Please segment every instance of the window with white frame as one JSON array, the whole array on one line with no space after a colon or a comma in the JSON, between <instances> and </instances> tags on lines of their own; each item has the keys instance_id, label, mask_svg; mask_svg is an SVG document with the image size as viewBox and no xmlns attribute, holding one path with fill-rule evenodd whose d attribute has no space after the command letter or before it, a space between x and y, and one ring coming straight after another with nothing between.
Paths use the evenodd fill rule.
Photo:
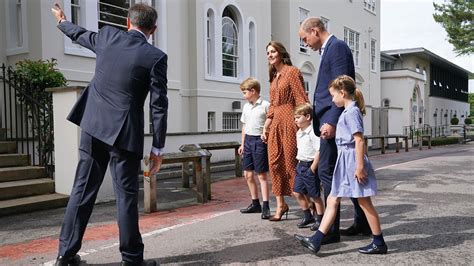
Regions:
<instances>
[{"instance_id":1,"label":"window with white frame","mask_svg":"<svg viewBox=\"0 0 474 266\"><path fill-rule=\"evenodd\" d=\"M206 27L206 69L207 75L212 76L216 75L215 74L215 59L214 38L214 13L212 9L207 10Z\"/></svg>"},{"instance_id":2,"label":"window with white frame","mask_svg":"<svg viewBox=\"0 0 474 266\"><path fill-rule=\"evenodd\" d=\"M208 121L207 126L207 130L210 131L215 131L215 112L208 112L207 123Z\"/></svg>"},{"instance_id":3,"label":"window with white frame","mask_svg":"<svg viewBox=\"0 0 474 266\"><path fill-rule=\"evenodd\" d=\"M81 10L80 1L78 0L71 0L71 22L77 25L81 25L81 20L80 22L81 16L80 17Z\"/></svg>"},{"instance_id":4,"label":"window with white frame","mask_svg":"<svg viewBox=\"0 0 474 266\"><path fill-rule=\"evenodd\" d=\"M309 14L309 10L307 10L303 8L300 7L299 10L299 25L301 25L303 21L307 18ZM300 52L304 53L309 54L309 50L308 48L302 39L300 37L299 42L299 48Z\"/></svg>"},{"instance_id":5,"label":"window with white frame","mask_svg":"<svg viewBox=\"0 0 474 266\"><path fill-rule=\"evenodd\" d=\"M98 0L98 27L100 30L103 26L108 25L113 26L119 28L123 30L127 30L127 20L128 10L131 4L129 0Z\"/></svg>"},{"instance_id":6,"label":"window with white frame","mask_svg":"<svg viewBox=\"0 0 474 266\"><path fill-rule=\"evenodd\" d=\"M319 18L321 19L321 21L325 27L326 31L330 32L329 25L329 19L324 17Z\"/></svg>"},{"instance_id":7,"label":"window with white frame","mask_svg":"<svg viewBox=\"0 0 474 266\"><path fill-rule=\"evenodd\" d=\"M359 59L360 39L360 35L358 32L354 31L353 30L346 27L344 27L344 41L346 42L350 49L353 55L354 60L354 64L355 66L359 66Z\"/></svg>"},{"instance_id":8,"label":"window with white frame","mask_svg":"<svg viewBox=\"0 0 474 266\"><path fill-rule=\"evenodd\" d=\"M223 76L232 77L238 77L239 54L238 56L239 44L239 30L236 23L236 17L230 8L226 7L224 10L222 20L222 72Z\"/></svg>"},{"instance_id":9,"label":"window with white frame","mask_svg":"<svg viewBox=\"0 0 474 266\"><path fill-rule=\"evenodd\" d=\"M364 7L365 9L370 11L374 13L375 13L375 8L376 0L364 0Z\"/></svg>"},{"instance_id":10,"label":"window with white frame","mask_svg":"<svg viewBox=\"0 0 474 266\"><path fill-rule=\"evenodd\" d=\"M371 69L372 71L376 71L376 41L375 39L371 39Z\"/></svg>"},{"instance_id":11,"label":"window with white frame","mask_svg":"<svg viewBox=\"0 0 474 266\"><path fill-rule=\"evenodd\" d=\"M250 76L256 77L256 41L255 24L252 22L250 22L249 27L249 58Z\"/></svg>"},{"instance_id":12,"label":"window with white frame","mask_svg":"<svg viewBox=\"0 0 474 266\"><path fill-rule=\"evenodd\" d=\"M225 131L231 131L240 130L240 119L241 113L237 112L225 112L223 113L222 122L222 130Z\"/></svg>"},{"instance_id":13,"label":"window with white frame","mask_svg":"<svg viewBox=\"0 0 474 266\"><path fill-rule=\"evenodd\" d=\"M24 53L28 52L28 48L27 19L27 7L26 9L27 1L25 0L9 0L5 3L7 4L5 12L6 24L7 36L6 34L7 45L6 54L9 55Z\"/></svg>"}]
</instances>

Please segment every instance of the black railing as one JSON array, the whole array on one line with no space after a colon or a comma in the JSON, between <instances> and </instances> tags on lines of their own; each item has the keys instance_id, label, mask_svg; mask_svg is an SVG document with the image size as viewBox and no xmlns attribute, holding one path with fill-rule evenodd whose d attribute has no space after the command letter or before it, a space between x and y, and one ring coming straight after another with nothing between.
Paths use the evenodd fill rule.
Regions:
<instances>
[{"instance_id":1,"label":"black railing","mask_svg":"<svg viewBox=\"0 0 474 266\"><path fill-rule=\"evenodd\" d=\"M1 93L1 122L1 128L6 129L6 141L15 141L17 144L17 152L20 154L29 154L32 165L45 167L49 176L53 178L54 166L54 160L53 156L54 146L53 116L52 107L52 100L50 99L48 104L42 104L31 96L34 89L22 79L16 75L11 67L6 67L3 63L0 69L0 80L2 84Z\"/></svg>"},{"instance_id":2,"label":"black railing","mask_svg":"<svg viewBox=\"0 0 474 266\"><path fill-rule=\"evenodd\" d=\"M446 136L448 133L448 126L446 125L432 126L425 125L424 127L415 128L415 126L404 126L403 128L403 132L405 136L406 134L410 140L411 138L412 146L418 141L416 137L424 135L429 135L432 137L437 137Z\"/></svg>"}]
</instances>

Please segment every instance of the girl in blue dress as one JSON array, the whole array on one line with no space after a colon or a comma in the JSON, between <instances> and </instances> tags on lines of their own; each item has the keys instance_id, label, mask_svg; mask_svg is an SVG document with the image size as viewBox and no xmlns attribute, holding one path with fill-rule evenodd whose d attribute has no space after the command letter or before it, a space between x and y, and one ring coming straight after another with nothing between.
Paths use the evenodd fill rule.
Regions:
<instances>
[{"instance_id":1,"label":"girl in blue dress","mask_svg":"<svg viewBox=\"0 0 474 266\"><path fill-rule=\"evenodd\" d=\"M338 206L342 197L357 198L359 203L367 218L373 235L373 242L367 246L360 248L359 252L366 254L387 254L387 246L384 241L382 234L379 217L373 205L370 197L375 195L377 190L375 174L372 166L364 152L363 121L362 116L365 115L365 106L362 92L356 88L356 84L352 78L346 75L342 75L333 80L329 87L330 92L332 96L332 100L336 106L346 108L340 116L337 124L335 140L338 147L338 156L334 171L331 191L327 201L327 208L325 212L320 226L317 232L311 237L295 236L303 245L315 253L318 252L323 238L334 222Z\"/></svg>"}]
</instances>

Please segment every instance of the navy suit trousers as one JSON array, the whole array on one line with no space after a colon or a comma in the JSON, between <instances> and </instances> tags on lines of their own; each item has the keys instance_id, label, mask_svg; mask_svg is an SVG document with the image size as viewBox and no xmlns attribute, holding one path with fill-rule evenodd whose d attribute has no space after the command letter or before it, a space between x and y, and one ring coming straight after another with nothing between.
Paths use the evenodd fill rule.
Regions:
<instances>
[{"instance_id":1,"label":"navy suit trousers","mask_svg":"<svg viewBox=\"0 0 474 266\"><path fill-rule=\"evenodd\" d=\"M143 259L143 251L144 247L139 230L138 219L138 193L139 189L138 176L141 158L137 154L110 146L82 131L81 136L81 141L79 150L80 156L73 187L67 207L60 234L59 251L59 256L74 256L80 249L83 236L88 222L91 215L98 192L103 180L108 164L112 175L118 213L117 217L119 229L120 249L122 260L133 263L141 263Z\"/></svg>"}]
</instances>

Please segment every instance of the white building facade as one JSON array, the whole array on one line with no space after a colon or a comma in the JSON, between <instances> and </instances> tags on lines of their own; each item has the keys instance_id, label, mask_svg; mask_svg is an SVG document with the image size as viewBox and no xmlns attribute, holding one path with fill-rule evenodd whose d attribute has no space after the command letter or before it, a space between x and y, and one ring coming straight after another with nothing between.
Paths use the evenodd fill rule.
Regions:
<instances>
[{"instance_id":1,"label":"white building facade","mask_svg":"<svg viewBox=\"0 0 474 266\"><path fill-rule=\"evenodd\" d=\"M293 62L303 73L311 101L319 66L320 55L300 45L298 30L301 20L308 16L321 17L327 24L330 32L348 43L354 53L357 81L364 93L369 109L380 106L380 73L379 69L380 7L376 1L361 0L315 1L262 0L258 1L246 0L199 0L195 1L175 0L63 0L62 4L68 19L88 29L97 31L104 25L112 25L125 29L126 10L132 3L145 2L155 6L159 14L157 33L150 41L168 54L169 133L234 131L240 129L239 117L244 103L238 84L250 75L262 81L262 97L269 99L268 69L265 46L271 39L280 41L286 46L292 56ZM71 85L86 85L92 78L95 65L95 57L93 53L73 43L59 32L50 10L52 1L7 0L0 4L0 13L5 15L5 25L0 36L0 60L10 66L21 59L57 59L59 69L66 77ZM366 131L371 133L371 111L366 118ZM149 133L149 125L144 129Z\"/></svg>"},{"instance_id":2,"label":"white building facade","mask_svg":"<svg viewBox=\"0 0 474 266\"><path fill-rule=\"evenodd\" d=\"M389 117L387 117L391 133L406 133L407 128L416 129L430 127L436 128L448 126L452 118L457 117L462 125L469 114L468 91L468 80L470 72L423 48L414 48L386 51L382 53L381 62L382 72L381 76L382 90L382 105L388 111Z\"/></svg>"}]
</instances>

